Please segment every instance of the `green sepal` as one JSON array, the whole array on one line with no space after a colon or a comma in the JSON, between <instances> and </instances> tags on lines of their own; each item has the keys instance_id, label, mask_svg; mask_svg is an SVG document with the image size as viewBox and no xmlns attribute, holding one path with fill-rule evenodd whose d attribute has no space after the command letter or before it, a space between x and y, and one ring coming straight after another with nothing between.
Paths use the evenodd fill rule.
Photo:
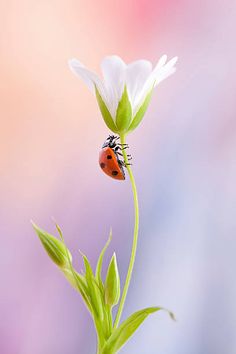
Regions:
<instances>
[{"instance_id":1,"label":"green sepal","mask_svg":"<svg viewBox=\"0 0 236 354\"><path fill-rule=\"evenodd\" d=\"M145 113L146 113L148 107L152 96L153 91L153 87L149 93L148 93L138 111L132 120L132 121L128 129L128 132L130 132L134 130L140 123L143 118Z\"/></svg>"},{"instance_id":2,"label":"green sepal","mask_svg":"<svg viewBox=\"0 0 236 354\"><path fill-rule=\"evenodd\" d=\"M120 281L117 263L116 258L116 254L114 253L109 264L106 277L104 289L105 295L105 303L110 307L112 307L118 303L120 295Z\"/></svg>"},{"instance_id":3,"label":"green sepal","mask_svg":"<svg viewBox=\"0 0 236 354\"><path fill-rule=\"evenodd\" d=\"M62 242L52 235L40 228L34 223L32 222L33 227L37 234L44 248L49 256L56 265L61 268L65 268L68 267L68 255L71 262L72 258L72 257L70 253Z\"/></svg>"},{"instance_id":4,"label":"green sepal","mask_svg":"<svg viewBox=\"0 0 236 354\"><path fill-rule=\"evenodd\" d=\"M112 230L110 230L109 238L108 239L106 243L99 256L98 262L97 263L95 277L101 289L105 289L103 287L103 283L101 275L103 261L104 255L111 241L112 237Z\"/></svg>"},{"instance_id":5,"label":"green sepal","mask_svg":"<svg viewBox=\"0 0 236 354\"><path fill-rule=\"evenodd\" d=\"M128 95L127 88L125 85L124 90L121 99L118 104L117 110L116 113L116 125L119 133L126 132L129 127L132 117L132 108Z\"/></svg>"},{"instance_id":6,"label":"green sepal","mask_svg":"<svg viewBox=\"0 0 236 354\"><path fill-rule=\"evenodd\" d=\"M103 354L113 354L117 352L129 339L149 315L160 310L164 310L168 311L169 315L173 318L173 314L167 310L166 309L159 307L149 307L151 308L146 308L142 310L138 311L133 314L127 319L116 329L113 332L103 348L102 353Z\"/></svg>"},{"instance_id":7,"label":"green sepal","mask_svg":"<svg viewBox=\"0 0 236 354\"><path fill-rule=\"evenodd\" d=\"M85 269L85 277L87 282L89 293L94 311L101 321L104 317L104 308L102 298L102 294L98 284L93 274L92 268L89 262L87 257L83 254L81 252L81 254L83 258Z\"/></svg>"},{"instance_id":8,"label":"green sepal","mask_svg":"<svg viewBox=\"0 0 236 354\"><path fill-rule=\"evenodd\" d=\"M115 133L118 133L118 130L112 117L109 111L100 94L95 84L95 90L96 96L101 113L106 124L109 129Z\"/></svg>"}]
</instances>

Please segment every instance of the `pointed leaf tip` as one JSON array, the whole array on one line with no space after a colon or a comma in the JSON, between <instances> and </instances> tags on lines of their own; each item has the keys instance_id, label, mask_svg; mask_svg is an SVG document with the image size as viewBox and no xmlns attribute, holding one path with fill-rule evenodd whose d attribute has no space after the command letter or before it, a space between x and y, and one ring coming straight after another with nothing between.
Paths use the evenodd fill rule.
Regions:
<instances>
[{"instance_id":1,"label":"pointed leaf tip","mask_svg":"<svg viewBox=\"0 0 236 354\"><path fill-rule=\"evenodd\" d=\"M44 248L48 254L49 256L58 267L63 268L68 266L68 262L67 253L68 252L70 258L72 259L70 252L68 251L63 243L55 237L37 226L34 222L31 222L33 227L39 238Z\"/></svg>"},{"instance_id":2,"label":"pointed leaf tip","mask_svg":"<svg viewBox=\"0 0 236 354\"><path fill-rule=\"evenodd\" d=\"M174 321L176 322L177 320L174 313L170 311L168 311L169 313L170 318Z\"/></svg>"},{"instance_id":3,"label":"pointed leaf tip","mask_svg":"<svg viewBox=\"0 0 236 354\"><path fill-rule=\"evenodd\" d=\"M112 239L112 229L110 229L109 237L106 243L99 256L96 268L96 280L97 280L99 285L102 290L103 288L103 284L101 274L103 262L103 259L106 251Z\"/></svg>"}]
</instances>

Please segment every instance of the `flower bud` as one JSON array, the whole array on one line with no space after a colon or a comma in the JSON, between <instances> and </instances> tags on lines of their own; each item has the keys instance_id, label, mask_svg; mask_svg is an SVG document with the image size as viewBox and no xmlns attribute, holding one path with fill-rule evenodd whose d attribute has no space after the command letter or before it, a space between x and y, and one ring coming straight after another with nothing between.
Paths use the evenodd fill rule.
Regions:
<instances>
[{"instance_id":1,"label":"flower bud","mask_svg":"<svg viewBox=\"0 0 236 354\"><path fill-rule=\"evenodd\" d=\"M107 272L105 283L105 303L111 307L117 304L119 300L120 294L120 281L117 264L116 257L115 253L114 253L110 262Z\"/></svg>"},{"instance_id":2,"label":"flower bud","mask_svg":"<svg viewBox=\"0 0 236 354\"><path fill-rule=\"evenodd\" d=\"M33 223L34 230L35 230L44 248L48 254L49 256L56 265L61 268L65 268L69 265L68 262L68 258L67 254L69 255L70 259L71 262L72 258L72 257L68 249L66 252L66 248L62 242L53 236L49 234L43 230Z\"/></svg>"}]
</instances>

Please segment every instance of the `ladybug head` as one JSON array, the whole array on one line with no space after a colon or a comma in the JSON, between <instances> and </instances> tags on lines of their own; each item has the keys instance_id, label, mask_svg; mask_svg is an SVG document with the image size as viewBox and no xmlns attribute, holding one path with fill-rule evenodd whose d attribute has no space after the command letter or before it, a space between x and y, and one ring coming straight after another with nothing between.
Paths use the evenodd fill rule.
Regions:
<instances>
[{"instance_id":1,"label":"ladybug head","mask_svg":"<svg viewBox=\"0 0 236 354\"><path fill-rule=\"evenodd\" d=\"M112 148L114 148L116 145L116 140L120 139L119 138L119 136L109 135L105 142L104 143L102 147L103 147L103 148L108 146Z\"/></svg>"}]
</instances>

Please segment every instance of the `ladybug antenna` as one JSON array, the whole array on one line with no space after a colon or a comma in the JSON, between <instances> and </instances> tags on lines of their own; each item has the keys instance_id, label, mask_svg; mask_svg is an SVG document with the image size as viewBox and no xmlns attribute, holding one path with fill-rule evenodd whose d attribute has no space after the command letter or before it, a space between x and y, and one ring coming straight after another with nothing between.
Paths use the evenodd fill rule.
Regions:
<instances>
[{"instance_id":1,"label":"ladybug antenna","mask_svg":"<svg viewBox=\"0 0 236 354\"><path fill-rule=\"evenodd\" d=\"M115 140L119 139L119 136L111 135L110 134L107 140L112 140L110 141Z\"/></svg>"}]
</instances>

